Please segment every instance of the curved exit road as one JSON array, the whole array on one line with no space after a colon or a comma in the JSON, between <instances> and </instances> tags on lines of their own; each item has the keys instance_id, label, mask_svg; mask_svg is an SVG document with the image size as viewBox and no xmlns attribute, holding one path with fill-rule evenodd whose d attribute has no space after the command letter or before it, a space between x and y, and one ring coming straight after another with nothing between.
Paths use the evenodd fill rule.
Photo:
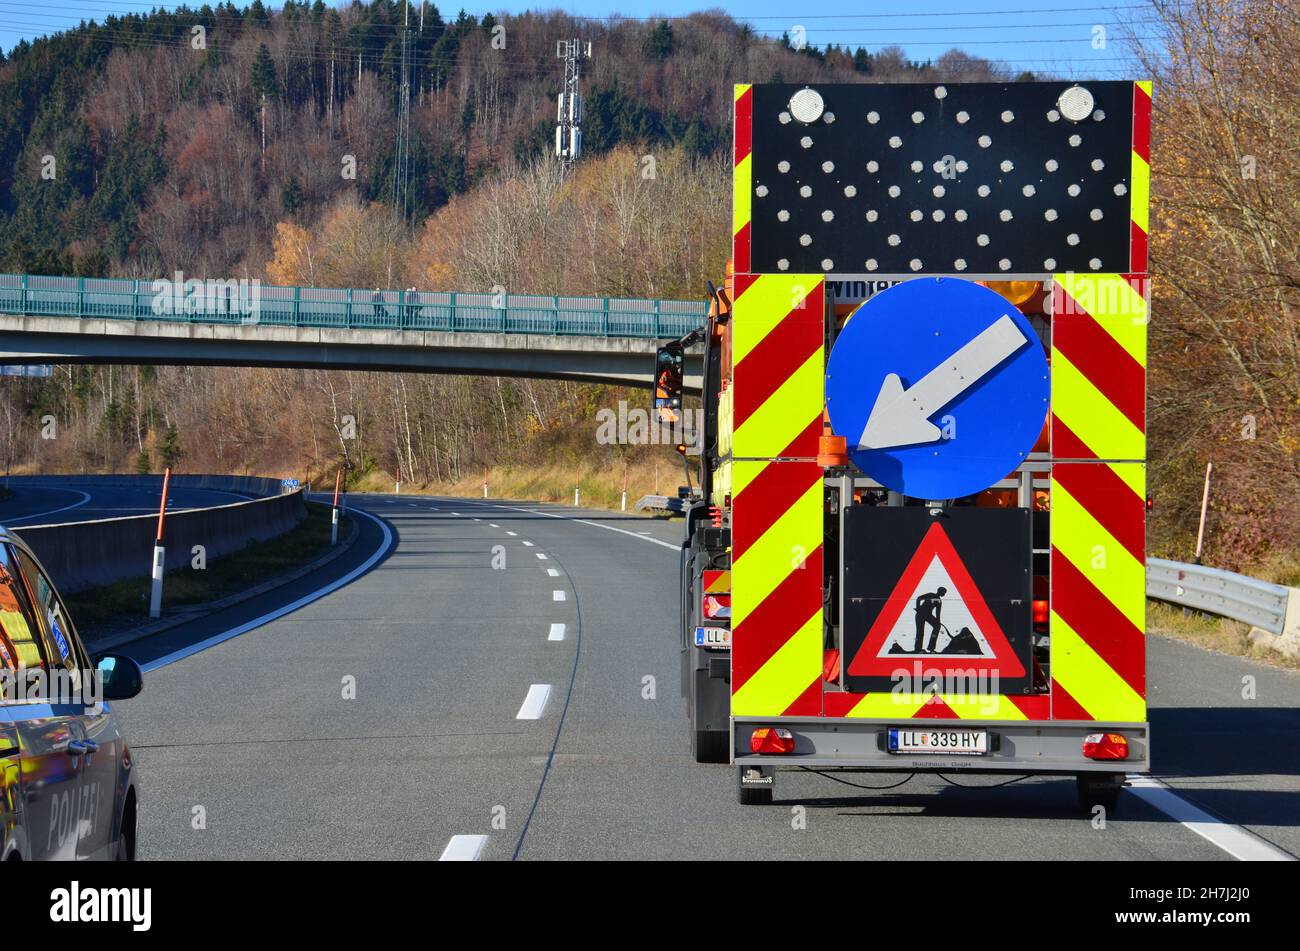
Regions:
<instances>
[{"instance_id":1,"label":"curved exit road","mask_svg":"<svg viewBox=\"0 0 1300 951\"><path fill-rule=\"evenodd\" d=\"M680 524L534 504L354 495L350 504L379 518L362 518L357 544L319 576L126 650L152 666L140 698L115 705L138 760L142 783L141 858L384 858L575 859L763 858L1231 859L1214 837L1238 823L1289 853L1300 853L1300 755L1300 677L1153 637L1151 644L1151 701L1156 770L1182 797L1221 818L1205 837L1128 790L1103 830L1077 814L1072 779L1031 779L998 789L963 789L920 775L894 789L867 792L809 774L779 773L773 807L740 807L735 799L733 770L691 761L678 679L676 586ZM306 606L195 654L186 647L360 567L385 543L381 519L393 535L390 553L357 578ZM884 787L903 777L870 775L847 779ZM1256 700L1242 700L1242 677L1255 677ZM958 782L987 785L996 779L956 777Z\"/></svg>"},{"instance_id":2,"label":"curved exit road","mask_svg":"<svg viewBox=\"0 0 1300 951\"><path fill-rule=\"evenodd\" d=\"M53 524L149 514L159 511L159 489L121 485L89 486L61 486L59 476L51 476L40 484L26 482L12 486L10 497L0 501L0 525L19 529L40 524ZM225 490L174 487L169 491L169 512L223 505L252 497Z\"/></svg>"}]
</instances>

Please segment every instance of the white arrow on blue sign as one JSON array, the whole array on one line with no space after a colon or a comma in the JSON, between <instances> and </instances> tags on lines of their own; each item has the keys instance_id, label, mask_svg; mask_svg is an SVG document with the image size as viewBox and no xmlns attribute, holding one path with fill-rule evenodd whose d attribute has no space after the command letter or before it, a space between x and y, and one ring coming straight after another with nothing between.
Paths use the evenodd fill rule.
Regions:
<instances>
[{"instance_id":1,"label":"white arrow on blue sign","mask_svg":"<svg viewBox=\"0 0 1300 951\"><path fill-rule=\"evenodd\" d=\"M956 278L922 278L901 283L869 299L855 311L835 341L827 367L826 396L833 432L846 437L851 458L864 473L894 491L926 500L951 499L975 494L1009 475L1024 461L1041 432L1049 406L1049 372L1044 350L1031 324L1014 306L990 289Z\"/></svg>"}]
</instances>

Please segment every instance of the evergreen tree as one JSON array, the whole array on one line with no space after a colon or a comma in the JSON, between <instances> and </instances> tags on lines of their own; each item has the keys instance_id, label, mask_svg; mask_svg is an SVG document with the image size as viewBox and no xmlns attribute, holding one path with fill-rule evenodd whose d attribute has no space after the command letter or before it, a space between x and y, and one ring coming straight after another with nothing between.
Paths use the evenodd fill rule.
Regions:
<instances>
[{"instance_id":1,"label":"evergreen tree","mask_svg":"<svg viewBox=\"0 0 1300 951\"><path fill-rule=\"evenodd\" d=\"M297 176L291 174L286 181L281 192L281 201L284 211L291 216L303 205L303 193Z\"/></svg>"},{"instance_id":2,"label":"evergreen tree","mask_svg":"<svg viewBox=\"0 0 1300 951\"><path fill-rule=\"evenodd\" d=\"M647 59L660 61L668 59L672 55L673 49L673 35L672 28L669 22L665 20L658 23L651 29L644 40L642 50Z\"/></svg>"},{"instance_id":3,"label":"evergreen tree","mask_svg":"<svg viewBox=\"0 0 1300 951\"><path fill-rule=\"evenodd\" d=\"M165 430L158 450L162 466L166 468L175 468L184 454L180 444L179 432L175 423L170 423Z\"/></svg>"},{"instance_id":4,"label":"evergreen tree","mask_svg":"<svg viewBox=\"0 0 1300 951\"><path fill-rule=\"evenodd\" d=\"M253 92L260 97L261 150L264 158L266 146L266 108L268 98L276 95L276 77L274 63L267 45L262 42L252 66L250 78Z\"/></svg>"},{"instance_id":5,"label":"evergreen tree","mask_svg":"<svg viewBox=\"0 0 1300 951\"><path fill-rule=\"evenodd\" d=\"M276 93L276 73L274 61L266 44L262 42L259 46L250 74L250 79L253 91L257 95L264 101L268 98L273 98Z\"/></svg>"}]
</instances>

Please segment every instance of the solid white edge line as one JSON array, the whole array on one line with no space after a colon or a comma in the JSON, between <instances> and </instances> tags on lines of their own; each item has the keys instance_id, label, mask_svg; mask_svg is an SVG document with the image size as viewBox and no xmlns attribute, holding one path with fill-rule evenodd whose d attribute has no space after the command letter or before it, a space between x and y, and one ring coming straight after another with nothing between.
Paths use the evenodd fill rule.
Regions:
<instances>
[{"instance_id":1,"label":"solid white edge line","mask_svg":"<svg viewBox=\"0 0 1300 951\"><path fill-rule=\"evenodd\" d=\"M348 510L370 519L380 526L383 536L383 543L367 560L342 577L321 588L315 590L290 603L235 627L150 662L142 666L143 671L150 672L169 665L248 632L322 598L367 572L375 564L391 549L394 540L392 532L383 520L358 508Z\"/></svg>"},{"instance_id":2,"label":"solid white edge line","mask_svg":"<svg viewBox=\"0 0 1300 951\"><path fill-rule=\"evenodd\" d=\"M486 844L488 836L471 834L460 834L452 836L440 857L438 861L476 861L480 856Z\"/></svg>"},{"instance_id":3,"label":"solid white edge line","mask_svg":"<svg viewBox=\"0 0 1300 951\"><path fill-rule=\"evenodd\" d=\"M548 640L553 641L564 641L566 634L566 625L563 623L551 623Z\"/></svg>"},{"instance_id":4,"label":"solid white edge line","mask_svg":"<svg viewBox=\"0 0 1300 951\"><path fill-rule=\"evenodd\" d=\"M1295 861L1295 857L1279 849L1248 830L1216 818L1180 796L1174 789L1156 777L1139 774L1132 774L1127 777L1129 782L1128 790L1139 799L1178 822L1222 850L1242 861Z\"/></svg>"},{"instance_id":5,"label":"solid white edge line","mask_svg":"<svg viewBox=\"0 0 1300 951\"><path fill-rule=\"evenodd\" d=\"M564 590L553 590L553 601L560 602L566 600L566 594Z\"/></svg>"},{"instance_id":6,"label":"solid white edge line","mask_svg":"<svg viewBox=\"0 0 1300 951\"><path fill-rule=\"evenodd\" d=\"M548 684L532 684L516 716L516 720L536 720L541 718L549 698L552 687Z\"/></svg>"},{"instance_id":7,"label":"solid white edge line","mask_svg":"<svg viewBox=\"0 0 1300 951\"><path fill-rule=\"evenodd\" d=\"M0 523L6 526L13 526L17 523L27 521L34 518L38 518L70 510L84 505L91 501L91 495L81 490L66 487L48 486L59 491L73 492L82 496L80 500L72 504L51 510L19 516L6 522Z\"/></svg>"}]
</instances>

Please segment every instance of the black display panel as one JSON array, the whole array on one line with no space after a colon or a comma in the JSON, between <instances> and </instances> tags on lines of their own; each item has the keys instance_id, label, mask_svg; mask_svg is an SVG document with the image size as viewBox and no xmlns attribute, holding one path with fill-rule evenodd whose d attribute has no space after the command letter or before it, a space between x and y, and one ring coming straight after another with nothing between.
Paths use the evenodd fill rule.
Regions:
<instances>
[{"instance_id":1,"label":"black display panel","mask_svg":"<svg viewBox=\"0 0 1300 951\"><path fill-rule=\"evenodd\" d=\"M1069 271L1125 272L1129 267L1133 82L1083 82L1072 103L1092 101L1085 117L1073 122L1062 113L1059 99L1072 83L754 85L752 123L751 270L756 273L917 274L1034 274ZM798 120L790 98L806 87L821 97L821 109L810 123Z\"/></svg>"}]
</instances>

